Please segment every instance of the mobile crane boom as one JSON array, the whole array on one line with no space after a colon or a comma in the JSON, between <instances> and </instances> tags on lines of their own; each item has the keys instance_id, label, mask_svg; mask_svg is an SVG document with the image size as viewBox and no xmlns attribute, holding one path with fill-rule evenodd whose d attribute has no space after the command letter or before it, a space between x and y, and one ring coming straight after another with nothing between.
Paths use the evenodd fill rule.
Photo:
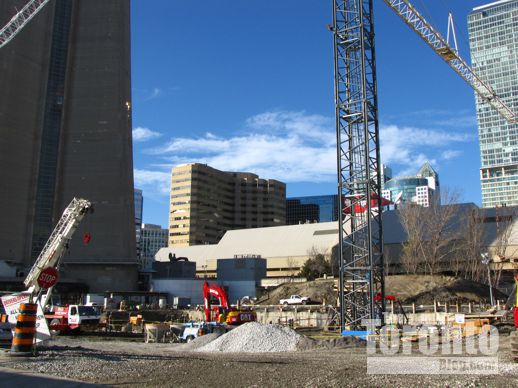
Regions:
<instances>
[{"instance_id":1,"label":"mobile crane boom","mask_svg":"<svg viewBox=\"0 0 518 388\"><path fill-rule=\"evenodd\" d=\"M82 219L91 208L91 204L88 200L79 198L74 198L64 211L56 226L24 281L25 286L28 287L33 295L38 294L41 288L38 284L38 278L44 269L50 267L57 268L68 246L68 244ZM49 296L48 294L42 304L42 308L44 308Z\"/></svg>"},{"instance_id":2,"label":"mobile crane boom","mask_svg":"<svg viewBox=\"0 0 518 388\"><path fill-rule=\"evenodd\" d=\"M469 84L482 99L494 108L511 124L518 122L518 117L511 108L502 101L490 85L480 78L477 74L458 53L457 50L453 49L437 30L430 24L425 19L408 0L384 0L387 5L415 32L456 72Z\"/></svg>"},{"instance_id":3,"label":"mobile crane boom","mask_svg":"<svg viewBox=\"0 0 518 388\"><path fill-rule=\"evenodd\" d=\"M50 0L31 0L16 14L12 17L10 21L0 30L0 48L1 48L11 41L23 28L48 2Z\"/></svg>"}]
</instances>

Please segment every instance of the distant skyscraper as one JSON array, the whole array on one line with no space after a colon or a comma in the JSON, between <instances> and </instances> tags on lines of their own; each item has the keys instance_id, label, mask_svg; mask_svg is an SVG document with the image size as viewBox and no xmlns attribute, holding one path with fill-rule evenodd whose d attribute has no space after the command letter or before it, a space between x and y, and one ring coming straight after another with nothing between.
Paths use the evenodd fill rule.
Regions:
<instances>
[{"instance_id":1,"label":"distant skyscraper","mask_svg":"<svg viewBox=\"0 0 518 388\"><path fill-rule=\"evenodd\" d=\"M141 252L141 247L140 243L141 239L142 219L143 215L143 201L144 203L143 193L141 189L136 189L135 187L134 192L135 216L135 222L136 242L137 256L140 260L141 256L140 254Z\"/></svg>"},{"instance_id":2,"label":"distant skyscraper","mask_svg":"<svg viewBox=\"0 0 518 388\"><path fill-rule=\"evenodd\" d=\"M286 224L291 225L309 222L324 222L337 221L339 210L338 195L333 195L309 196L287 198L286 203Z\"/></svg>"},{"instance_id":3,"label":"distant skyscraper","mask_svg":"<svg viewBox=\"0 0 518 388\"><path fill-rule=\"evenodd\" d=\"M516 112L518 108L518 0L502 0L475 8L468 16L472 65L476 72L489 83L504 102ZM476 101L481 161L480 175L482 192L482 207L493 207L499 205L518 205L518 124L511 125L491 107L477 96Z\"/></svg>"},{"instance_id":4,"label":"distant skyscraper","mask_svg":"<svg viewBox=\"0 0 518 388\"><path fill-rule=\"evenodd\" d=\"M152 264L154 260L154 256L158 251L160 249L168 246L168 229L162 229L161 225L147 224L142 224L141 239L141 261L142 269L148 270L152 269Z\"/></svg>"},{"instance_id":5,"label":"distant skyscraper","mask_svg":"<svg viewBox=\"0 0 518 388\"><path fill-rule=\"evenodd\" d=\"M284 225L286 204L285 191L285 183L270 179L262 179L253 173L235 172L224 172L203 164L194 163L178 166L172 169L171 186L169 232L170 230L169 246L185 246L217 243L227 230L252 228Z\"/></svg>"},{"instance_id":6,"label":"distant skyscraper","mask_svg":"<svg viewBox=\"0 0 518 388\"><path fill-rule=\"evenodd\" d=\"M382 163L381 168L381 175L382 173L381 180L381 188L383 191L386 182L390 180L393 176L392 169L386 165Z\"/></svg>"},{"instance_id":7,"label":"distant skyscraper","mask_svg":"<svg viewBox=\"0 0 518 388\"><path fill-rule=\"evenodd\" d=\"M440 195L439 176L429 163L426 161L415 176L405 176L395 177L389 180L385 184L385 188L382 193L382 197L391 201L396 205L407 202L412 202L420 205L426 207L430 205L432 198L440 201Z\"/></svg>"},{"instance_id":8,"label":"distant skyscraper","mask_svg":"<svg viewBox=\"0 0 518 388\"><path fill-rule=\"evenodd\" d=\"M74 236L61 273L62 279L86 284L91 292L135 289L137 282L134 218L131 121L130 46L130 0L52 0L45 6L11 42L0 50L0 201L0 260L8 261L26 272L40 252L65 208L73 197L82 197L92 201L95 212L87 216ZM0 26L4 26L14 14L26 4L28 0L1 0L0 5ZM87 230L91 235L91 243L84 245L81 236Z\"/></svg>"}]
</instances>

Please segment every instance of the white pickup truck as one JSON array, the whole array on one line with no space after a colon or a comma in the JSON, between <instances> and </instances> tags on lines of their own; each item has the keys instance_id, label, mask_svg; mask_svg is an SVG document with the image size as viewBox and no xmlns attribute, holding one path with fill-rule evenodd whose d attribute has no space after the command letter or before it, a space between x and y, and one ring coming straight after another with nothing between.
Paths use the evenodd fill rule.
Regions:
<instances>
[{"instance_id":1,"label":"white pickup truck","mask_svg":"<svg viewBox=\"0 0 518 388\"><path fill-rule=\"evenodd\" d=\"M291 295L290 298L286 299L281 299L279 303L282 305L284 305L303 304L304 305L310 302L310 298L308 297L303 297L299 295Z\"/></svg>"}]
</instances>

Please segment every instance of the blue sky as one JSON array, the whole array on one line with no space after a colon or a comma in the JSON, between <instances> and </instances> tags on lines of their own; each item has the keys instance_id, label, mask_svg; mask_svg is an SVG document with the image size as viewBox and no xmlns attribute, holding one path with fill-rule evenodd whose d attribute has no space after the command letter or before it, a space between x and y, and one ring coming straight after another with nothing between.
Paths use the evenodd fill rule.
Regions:
<instances>
[{"instance_id":1,"label":"blue sky","mask_svg":"<svg viewBox=\"0 0 518 388\"><path fill-rule=\"evenodd\" d=\"M144 191L144 222L168 226L170 167L180 163L201 162L223 170L246 171L287 182L287 196L336 194L336 153L334 123L332 34L325 28L332 20L331 2L327 0L199 0L132 0L132 48L133 134L135 185ZM375 23L381 151L382 161L393 169L395 175L412 174L427 159L438 172L442 185L460 191L463 201L481 202L479 175L480 164L473 90L456 74L380 0L375 0ZM472 8L489 2L476 0L415 0L414 5L446 36L448 9L454 14L461 54L469 61L468 37L466 19Z\"/></svg>"}]
</instances>

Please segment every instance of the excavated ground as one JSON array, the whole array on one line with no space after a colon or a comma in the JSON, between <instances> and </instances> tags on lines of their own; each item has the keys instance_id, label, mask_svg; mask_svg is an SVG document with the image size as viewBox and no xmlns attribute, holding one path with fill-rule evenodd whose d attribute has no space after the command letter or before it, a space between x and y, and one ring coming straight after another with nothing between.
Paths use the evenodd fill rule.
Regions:
<instances>
[{"instance_id":1,"label":"excavated ground","mask_svg":"<svg viewBox=\"0 0 518 388\"><path fill-rule=\"evenodd\" d=\"M489 294L487 285L451 276L438 275L433 277L428 275L393 275L385 277L386 293L394 295L404 304L432 304L434 299L443 302L460 303L477 302L487 302ZM286 283L268 291L258 300L257 304L278 304L280 299L288 298L292 293L310 297L312 301L321 303L334 304L338 295L335 286L337 279L329 279L298 283ZM506 301L508 296L493 288L494 298Z\"/></svg>"},{"instance_id":2,"label":"excavated ground","mask_svg":"<svg viewBox=\"0 0 518 388\"><path fill-rule=\"evenodd\" d=\"M145 387L189 387L212 386L259 387L347 387L368 386L377 387L386 386L409 387L419 386L452 387L476 386L491 387L509 387L516 383L518 375L518 364L511 363L507 336L502 338L499 354L500 370L498 374L485 376L465 375L368 375L366 367L367 359L365 348L314 349L305 351L274 353L211 353L187 352L176 344L149 344L117 340L109 341L105 339L97 341L93 338L67 337L52 340L47 347L41 349L37 358L10 358L5 355L0 355L0 367L70 378L86 382L114 386ZM402 365L401 370L396 372L404 372Z\"/></svg>"}]
</instances>

